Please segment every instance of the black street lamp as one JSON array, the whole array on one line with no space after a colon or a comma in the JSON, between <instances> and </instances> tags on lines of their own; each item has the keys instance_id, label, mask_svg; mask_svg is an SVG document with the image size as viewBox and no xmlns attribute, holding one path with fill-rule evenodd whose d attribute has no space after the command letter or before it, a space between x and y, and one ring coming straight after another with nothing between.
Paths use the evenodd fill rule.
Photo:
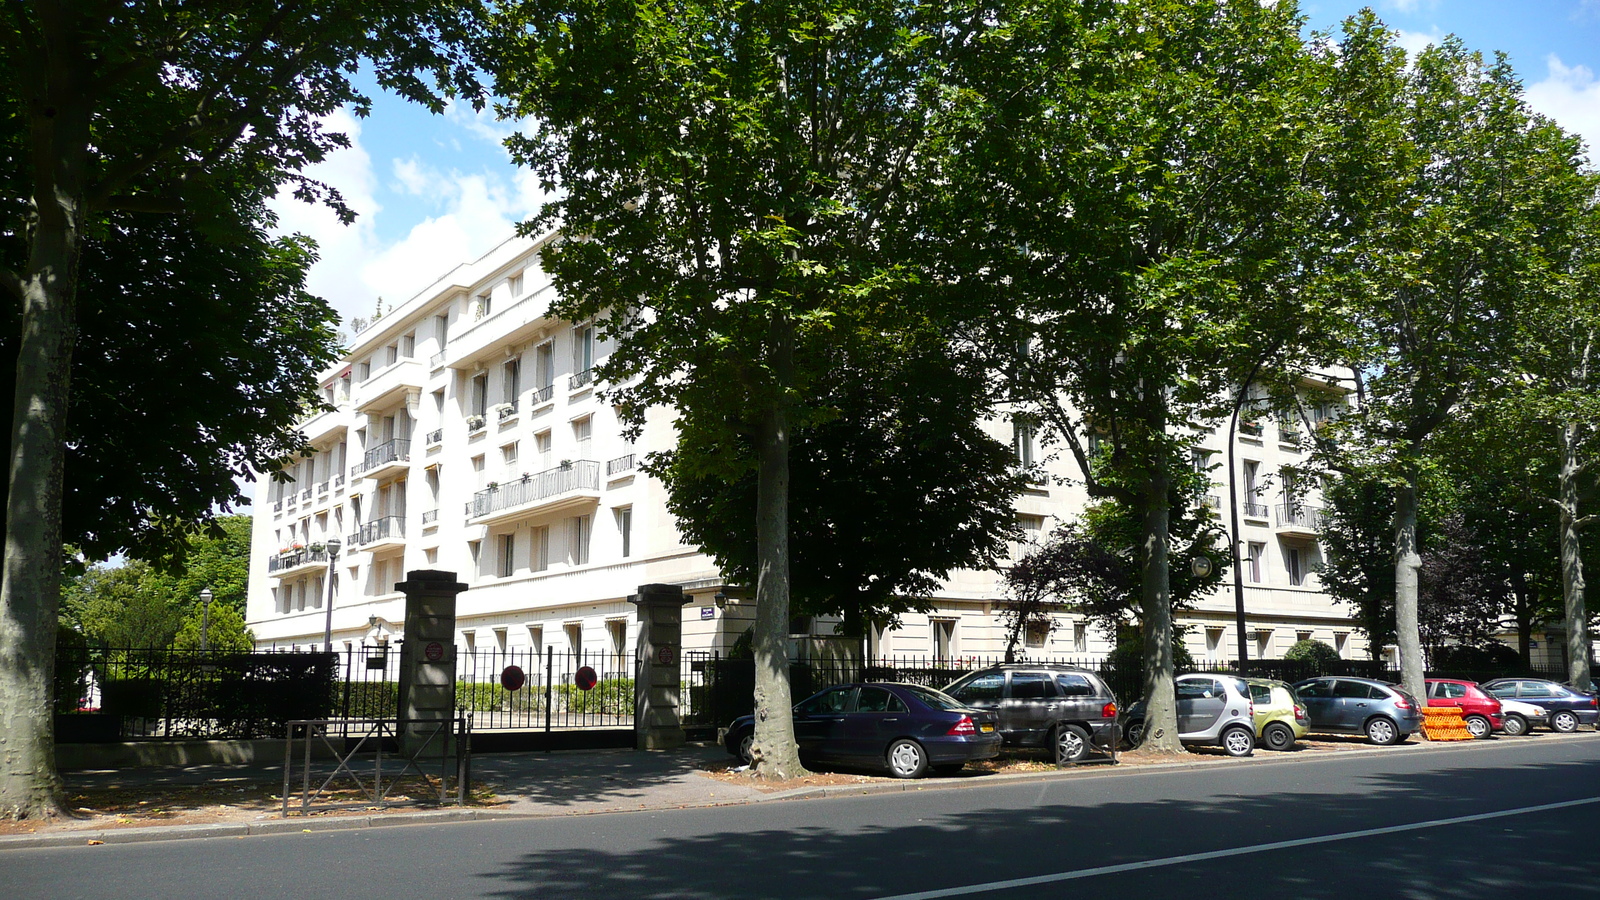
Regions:
<instances>
[{"instance_id":1,"label":"black street lamp","mask_svg":"<svg viewBox=\"0 0 1600 900\"><path fill-rule=\"evenodd\" d=\"M204 652L209 651L209 609L214 595L210 587L204 587L198 593L203 605L202 628L200 639L200 649Z\"/></svg>"},{"instance_id":2,"label":"black street lamp","mask_svg":"<svg viewBox=\"0 0 1600 900\"><path fill-rule=\"evenodd\" d=\"M333 609L334 583L336 576L336 561L342 545L341 541L335 537L327 539L325 546L329 562L328 573L328 591L326 605L325 629L323 646L325 652L332 652L331 641L331 630Z\"/></svg>"}]
</instances>

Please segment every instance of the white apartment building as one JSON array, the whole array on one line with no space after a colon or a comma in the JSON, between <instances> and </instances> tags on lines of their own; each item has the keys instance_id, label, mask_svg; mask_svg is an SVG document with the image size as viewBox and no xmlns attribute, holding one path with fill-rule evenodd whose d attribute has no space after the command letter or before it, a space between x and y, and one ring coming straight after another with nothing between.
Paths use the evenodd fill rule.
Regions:
<instances>
[{"instance_id":1,"label":"white apartment building","mask_svg":"<svg viewBox=\"0 0 1600 900\"><path fill-rule=\"evenodd\" d=\"M405 599L393 587L411 569L451 570L470 587L458 600L458 647L464 650L527 648L631 653L637 630L634 608L625 600L642 583L676 583L692 598L684 616L685 650L726 649L753 621L752 601L715 602L726 584L711 559L681 542L661 485L637 469L646 453L670 448L675 438L670 411L653 411L638 444L624 442L615 410L599 396L591 371L611 350L591 325L555 320L548 311L555 291L538 264L538 242L517 237L453 271L361 331L341 364L322 373L322 395L334 409L310 416L301 427L314 452L287 471L290 481L265 483L257 490L247 620L262 647L321 647L331 588L333 648L401 636ZM1353 622L1320 591L1312 568L1318 559L1316 490L1293 502L1293 467L1303 459L1292 425L1264 421L1242 430L1236 441L1251 657L1274 658L1304 636L1324 640L1349 658L1366 656ZM957 658L1003 653L1004 631L997 613L1004 590L993 572L961 572L952 577L928 614L914 614L868 637L872 654ZM1235 659L1234 600L1229 584L1180 621L1195 659ZM1086 504L1080 488L1052 484L1028 489L1015 503L1021 525L1041 537ZM1113 639L1062 613L1051 633L1028 635L1030 655L1097 656L1110 649ZM1014 442L1023 458L1068 477L1070 462L1032 459L1040 451L1029 434L995 433ZM1201 465L1225 459L1226 433L1209 435ZM1215 505L1226 512L1228 472L1219 469ZM808 622L810 635L832 636L833 621ZM325 551L330 537L343 543L336 560Z\"/></svg>"}]
</instances>

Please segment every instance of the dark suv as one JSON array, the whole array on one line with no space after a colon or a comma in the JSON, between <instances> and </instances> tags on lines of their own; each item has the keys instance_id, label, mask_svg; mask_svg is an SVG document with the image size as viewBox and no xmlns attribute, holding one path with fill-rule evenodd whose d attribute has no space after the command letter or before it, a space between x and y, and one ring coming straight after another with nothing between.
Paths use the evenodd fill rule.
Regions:
<instances>
[{"instance_id":1,"label":"dark suv","mask_svg":"<svg viewBox=\"0 0 1600 900\"><path fill-rule=\"evenodd\" d=\"M967 705L996 712L1005 745L1054 748L1058 760L1077 762L1093 748L1105 749L1111 747L1111 732L1117 717L1117 698L1097 675L1085 669L1065 665L1043 664L1008 664L971 672L947 686L944 691Z\"/></svg>"}]
</instances>

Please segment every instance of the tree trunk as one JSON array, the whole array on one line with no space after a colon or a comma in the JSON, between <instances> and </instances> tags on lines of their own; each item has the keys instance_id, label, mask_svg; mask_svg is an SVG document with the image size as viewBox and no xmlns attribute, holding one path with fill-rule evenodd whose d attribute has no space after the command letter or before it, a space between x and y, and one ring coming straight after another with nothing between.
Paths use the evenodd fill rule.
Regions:
<instances>
[{"instance_id":1,"label":"tree trunk","mask_svg":"<svg viewBox=\"0 0 1600 900\"><path fill-rule=\"evenodd\" d=\"M5 556L0 584L0 815L13 819L54 817L62 813L60 786L54 763L53 692L61 562L62 476L72 354L76 339L75 302L84 215L85 167L89 142L89 116L69 61L81 51L74 28L64 26L57 33L51 71L41 74L42 92L29 95L29 144L33 165L34 191L27 221L28 259L22 278L22 326L17 363L5 529Z\"/></svg>"},{"instance_id":2,"label":"tree trunk","mask_svg":"<svg viewBox=\"0 0 1600 900\"><path fill-rule=\"evenodd\" d=\"M1175 671L1173 648L1174 632L1171 611L1168 565L1168 533L1169 527L1168 474L1158 464L1146 484L1141 534L1141 599L1146 703L1145 734L1141 749L1172 753L1183 752L1176 715L1174 679Z\"/></svg>"},{"instance_id":3,"label":"tree trunk","mask_svg":"<svg viewBox=\"0 0 1600 900\"><path fill-rule=\"evenodd\" d=\"M1396 627L1401 666L1403 687L1420 702L1426 696L1418 614L1418 591L1421 560L1416 538L1418 506L1416 480L1408 474L1406 483L1398 490L1395 516L1396 564Z\"/></svg>"},{"instance_id":4,"label":"tree trunk","mask_svg":"<svg viewBox=\"0 0 1600 900\"><path fill-rule=\"evenodd\" d=\"M1559 473L1559 546L1563 593L1569 680L1574 687L1587 692L1591 689L1590 655L1585 598L1585 586L1579 529L1579 477L1578 444L1581 438L1580 424L1567 421L1560 430L1559 439L1561 458Z\"/></svg>"},{"instance_id":5,"label":"tree trunk","mask_svg":"<svg viewBox=\"0 0 1600 900\"><path fill-rule=\"evenodd\" d=\"M755 658L755 724L752 763L759 777L779 781L807 774L800 761L794 731L787 641L789 630L789 536L788 509L790 436L782 389L788 386L793 360L793 325L781 318L772 325L772 364L777 385L759 426L757 518L757 605L752 644Z\"/></svg>"}]
</instances>

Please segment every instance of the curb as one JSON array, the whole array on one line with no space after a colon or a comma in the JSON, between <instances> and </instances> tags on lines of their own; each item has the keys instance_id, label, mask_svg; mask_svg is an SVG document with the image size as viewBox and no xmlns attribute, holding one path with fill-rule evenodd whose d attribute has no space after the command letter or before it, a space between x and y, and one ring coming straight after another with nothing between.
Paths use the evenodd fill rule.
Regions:
<instances>
[{"instance_id":1,"label":"curb","mask_svg":"<svg viewBox=\"0 0 1600 900\"><path fill-rule=\"evenodd\" d=\"M1408 742L1396 746L1370 747L1326 753L1271 754L1238 759L1222 757L1210 762L1178 761L1124 768L1099 764L1049 771L873 784L809 787L737 800L676 803L622 810L560 811L472 810L431 810L363 816L276 819L252 823L155 826L0 836L0 852L13 849L43 849L167 841L320 832L482 821L539 819L635 812L759 805L772 802L853 797L910 792L940 791L1057 781L1093 777L1124 777L1256 764L1296 764L1397 753L1459 752L1496 744L1482 741L1438 743ZM1600 732L1542 735L1545 740L1507 745L1539 747L1553 740L1563 742L1596 737Z\"/></svg>"}]
</instances>

